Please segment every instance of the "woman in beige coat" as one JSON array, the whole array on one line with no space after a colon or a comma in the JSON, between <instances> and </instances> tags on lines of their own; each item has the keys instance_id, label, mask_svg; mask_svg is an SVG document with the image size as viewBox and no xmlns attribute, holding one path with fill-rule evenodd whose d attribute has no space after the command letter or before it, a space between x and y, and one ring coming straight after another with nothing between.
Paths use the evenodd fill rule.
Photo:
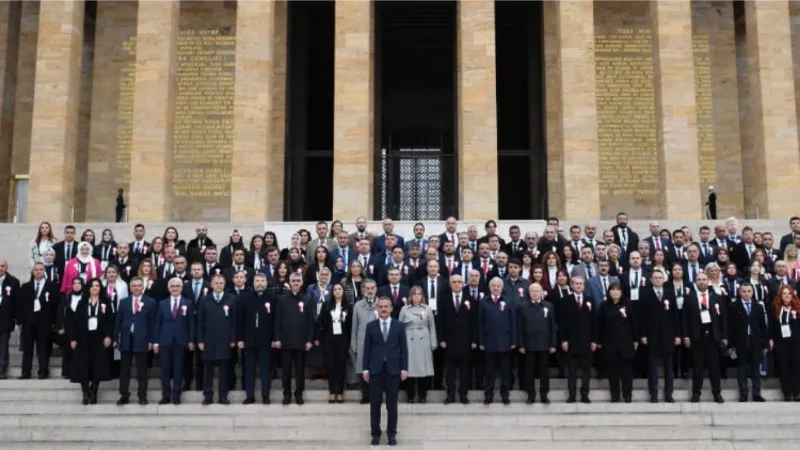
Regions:
<instances>
[{"instance_id":1,"label":"woman in beige coat","mask_svg":"<svg viewBox=\"0 0 800 450\"><path fill-rule=\"evenodd\" d=\"M433 352L436 348L437 338L433 312L425 302L423 291L419 286L414 286L409 293L409 302L400 312L399 319L405 326L408 351L408 378L406 382L407 397L408 403L414 403L417 393L419 403L426 403L427 394L431 378L434 374Z\"/></svg>"}]
</instances>

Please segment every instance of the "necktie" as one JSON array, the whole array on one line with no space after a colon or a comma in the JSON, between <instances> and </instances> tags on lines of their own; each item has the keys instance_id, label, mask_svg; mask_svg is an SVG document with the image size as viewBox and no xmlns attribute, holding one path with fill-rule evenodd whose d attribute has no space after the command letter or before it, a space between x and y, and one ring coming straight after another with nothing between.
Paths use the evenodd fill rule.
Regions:
<instances>
[{"instance_id":1,"label":"necktie","mask_svg":"<svg viewBox=\"0 0 800 450\"><path fill-rule=\"evenodd\" d=\"M458 310L460 306L460 294L456 294L455 297L455 306L456 310Z\"/></svg>"},{"instance_id":2,"label":"necktie","mask_svg":"<svg viewBox=\"0 0 800 450\"><path fill-rule=\"evenodd\" d=\"M482 269L485 275L488 271L488 260L486 259L483 260Z\"/></svg>"},{"instance_id":3,"label":"necktie","mask_svg":"<svg viewBox=\"0 0 800 450\"><path fill-rule=\"evenodd\" d=\"M663 294L661 289L657 289L656 292L658 300L661 301L663 297Z\"/></svg>"},{"instance_id":4,"label":"necktie","mask_svg":"<svg viewBox=\"0 0 800 450\"><path fill-rule=\"evenodd\" d=\"M452 260L448 260L447 264L448 268L448 273L451 273L452 271Z\"/></svg>"},{"instance_id":5,"label":"necktie","mask_svg":"<svg viewBox=\"0 0 800 450\"><path fill-rule=\"evenodd\" d=\"M661 245L660 238L654 238L655 246L656 250L657 250L661 249Z\"/></svg>"},{"instance_id":6,"label":"necktie","mask_svg":"<svg viewBox=\"0 0 800 450\"><path fill-rule=\"evenodd\" d=\"M705 293L702 293L702 309L708 309L707 293L703 292Z\"/></svg>"},{"instance_id":7,"label":"necktie","mask_svg":"<svg viewBox=\"0 0 800 450\"><path fill-rule=\"evenodd\" d=\"M70 259L72 255L71 248L72 248L72 244L70 243L67 244L66 255L66 259Z\"/></svg>"},{"instance_id":8,"label":"necktie","mask_svg":"<svg viewBox=\"0 0 800 450\"><path fill-rule=\"evenodd\" d=\"M575 252L579 253L580 252L579 248L578 243L577 241L573 241L573 247L575 251Z\"/></svg>"},{"instance_id":9,"label":"necktie","mask_svg":"<svg viewBox=\"0 0 800 450\"><path fill-rule=\"evenodd\" d=\"M582 297L580 296L576 296L576 302L579 307L582 305Z\"/></svg>"},{"instance_id":10,"label":"necktie","mask_svg":"<svg viewBox=\"0 0 800 450\"><path fill-rule=\"evenodd\" d=\"M194 295L196 301L199 298L200 294L200 283L199 281L195 281L194 284Z\"/></svg>"},{"instance_id":11,"label":"necktie","mask_svg":"<svg viewBox=\"0 0 800 450\"><path fill-rule=\"evenodd\" d=\"M137 314L140 310L140 303L139 298L135 298L134 301L134 310Z\"/></svg>"},{"instance_id":12,"label":"necktie","mask_svg":"<svg viewBox=\"0 0 800 450\"><path fill-rule=\"evenodd\" d=\"M627 238L626 228L622 228L622 236L621 243L622 243L624 248L628 247L627 246L628 239Z\"/></svg>"},{"instance_id":13,"label":"necktie","mask_svg":"<svg viewBox=\"0 0 800 450\"><path fill-rule=\"evenodd\" d=\"M747 246L748 256L752 256L752 246L750 245Z\"/></svg>"},{"instance_id":14,"label":"necktie","mask_svg":"<svg viewBox=\"0 0 800 450\"><path fill-rule=\"evenodd\" d=\"M751 313L751 302L747 301L748 302L744 302L746 308L747 314L749 317Z\"/></svg>"},{"instance_id":15,"label":"necktie","mask_svg":"<svg viewBox=\"0 0 800 450\"><path fill-rule=\"evenodd\" d=\"M436 296L436 289L435 282L434 280L430 280L429 296L429 300L432 299L434 299Z\"/></svg>"},{"instance_id":16,"label":"necktie","mask_svg":"<svg viewBox=\"0 0 800 450\"><path fill-rule=\"evenodd\" d=\"M516 253L518 248L518 244L517 242L513 242L512 249L513 253Z\"/></svg>"},{"instance_id":17,"label":"necktie","mask_svg":"<svg viewBox=\"0 0 800 450\"><path fill-rule=\"evenodd\" d=\"M603 293L604 298L606 294L608 289L608 281L606 277L603 277L602 279Z\"/></svg>"},{"instance_id":18,"label":"necktie","mask_svg":"<svg viewBox=\"0 0 800 450\"><path fill-rule=\"evenodd\" d=\"M588 277L591 278L593 277L593 273L592 269L591 264L586 264L586 268Z\"/></svg>"},{"instance_id":19,"label":"necktie","mask_svg":"<svg viewBox=\"0 0 800 450\"><path fill-rule=\"evenodd\" d=\"M389 340L388 339L388 322L384 320L383 322L382 320L382 332L384 340L385 341Z\"/></svg>"},{"instance_id":20,"label":"necktie","mask_svg":"<svg viewBox=\"0 0 800 450\"><path fill-rule=\"evenodd\" d=\"M638 287L639 283L639 272L635 270L634 275L632 282L631 288L634 288Z\"/></svg>"},{"instance_id":21,"label":"necktie","mask_svg":"<svg viewBox=\"0 0 800 450\"><path fill-rule=\"evenodd\" d=\"M704 256L708 256L708 248L707 244L704 243L703 246L703 254Z\"/></svg>"},{"instance_id":22,"label":"necktie","mask_svg":"<svg viewBox=\"0 0 800 450\"><path fill-rule=\"evenodd\" d=\"M473 288L472 291L472 295L473 299L478 299L478 290L475 288Z\"/></svg>"},{"instance_id":23,"label":"necktie","mask_svg":"<svg viewBox=\"0 0 800 450\"><path fill-rule=\"evenodd\" d=\"M40 296L40 291L41 285L39 281L37 281L35 286L35 290L36 298L39 298Z\"/></svg>"},{"instance_id":24,"label":"necktie","mask_svg":"<svg viewBox=\"0 0 800 450\"><path fill-rule=\"evenodd\" d=\"M175 318L177 317L177 300L173 299L172 314L174 319Z\"/></svg>"},{"instance_id":25,"label":"necktie","mask_svg":"<svg viewBox=\"0 0 800 450\"><path fill-rule=\"evenodd\" d=\"M395 285L392 289L392 295L393 303L397 303L396 302L398 298L398 289Z\"/></svg>"},{"instance_id":26,"label":"necktie","mask_svg":"<svg viewBox=\"0 0 800 450\"><path fill-rule=\"evenodd\" d=\"M690 277L690 281L694 283L696 276L696 266L694 265L691 266Z\"/></svg>"}]
</instances>

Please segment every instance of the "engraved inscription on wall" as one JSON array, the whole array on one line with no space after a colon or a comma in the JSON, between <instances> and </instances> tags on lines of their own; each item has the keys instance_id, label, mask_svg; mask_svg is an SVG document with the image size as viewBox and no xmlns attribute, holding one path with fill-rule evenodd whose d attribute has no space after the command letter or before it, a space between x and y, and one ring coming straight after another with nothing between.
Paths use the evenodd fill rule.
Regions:
<instances>
[{"instance_id":1,"label":"engraved inscription on wall","mask_svg":"<svg viewBox=\"0 0 800 450\"><path fill-rule=\"evenodd\" d=\"M235 36L225 33L218 29L202 30L189 29L180 31L178 47L178 87L174 119L173 180L173 216L182 220L229 219L233 129L234 75L235 71Z\"/></svg>"},{"instance_id":2,"label":"engraved inscription on wall","mask_svg":"<svg viewBox=\"0 0 800 450\"><path fill-rule=\"evenodd\" d=\"M599 32L595 35L596 79L598 126L598 145L601 204L612 205L624 198L653 201L659 194L660 169L655 101L653 47L652 34L650 28L619 28L607 33Z\"/></svg>"},{"instance_id":3,"label":"engraved inscription on wall","mask_svg":"<svg viewBox=\"0 0 800 450\"><path fill-rule=\"evenodd\" d=\"M698 146L700 169L701 195L705 201L706 186L717 183L715 121L713 110L712 74L709 35L693 35L693 47L695 74L695 85L697 120Z\"/></svg>"},{"instance_id":4,"label":"engraved inscription on wall","mask_svg":"<svg viewBox=\"0 0 800 450\"><path fill-rule=\"evenodd\" d=\"M122 67L119 79L119 90L116 150L112 173L115 185L128 191L131 175L131 156L135 78L136 62L135 58L136 52L136 36L126 40L123 44L123 51L128 57L127 63Z\"/></svg>"}]
</instances>

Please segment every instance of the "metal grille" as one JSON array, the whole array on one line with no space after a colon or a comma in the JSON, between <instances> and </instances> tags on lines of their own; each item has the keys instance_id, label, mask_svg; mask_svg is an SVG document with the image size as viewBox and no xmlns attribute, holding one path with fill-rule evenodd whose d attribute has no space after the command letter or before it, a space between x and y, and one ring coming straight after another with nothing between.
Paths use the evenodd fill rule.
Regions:
<instances>
[{"instance_id":1,"label":"metal grille","mask_svg":"<svg viewBox=\"0 0 800 450\"><path fill-rule=\"evenodd\" d=\"M448 167L452 168L452 157L443 155L440 149L411 149L401 148L393 151L382 149L380 162L381 210L382 217L391 217L398 220L440 220L451 213L452 207L444 204L443 179L447 178L444 173Z\"/></svg>"}]
</instances>

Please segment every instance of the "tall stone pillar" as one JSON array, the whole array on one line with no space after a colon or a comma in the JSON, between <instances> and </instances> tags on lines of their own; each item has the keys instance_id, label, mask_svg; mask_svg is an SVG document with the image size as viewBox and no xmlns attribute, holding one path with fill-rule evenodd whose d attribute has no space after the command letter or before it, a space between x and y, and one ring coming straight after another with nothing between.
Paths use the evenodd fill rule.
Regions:
<instances>
[{"instance_id":1,"label":"tall stone pillar","mask_svg":"<svg viewBox=\"0 0 800 450\"><path fill-rule=\"evenodd\" d=\"M494 1L488 0L458 1L457 26L457 71L458 75L457 110L458 147L457 152L459 192L459 214L462 220L485 220L498 217L497 154L497 127L496 72Z\"/></svg>"},{"instance_id":2,"label":"tall stone pillar","mask_svg":"<svg viewBox=\"0 0 800 450\"><path fill-rule=\"evenodd\" d=\"M334 89L334 118L333 191L333 217L346 221L355 219L359 216L372 217L373 206L374 164L374 63L374 9L371 1L355 1L337 0L335 7Z\"/></svg>"},{"instance_id":3,"label":"tall stone pillar","mask_svg":"<svg viewBox=\"0 0 800 450\"><path fill-rule=\"evenodd\" d=\"M137 31L133 123L131 142L131 164L130 193L128 203L128 219L134 221L168 221L171 216L171 188L174 108L177 88L177 46L179 26L179 0L139 2Z\"/></svg>"},{"instance_id":4,"label":"tall stone pillar","mask_svg":"<svg viewBox=\"0 0 800 450\"><path fill-rule=\"evenodd\" d=\"M69 221L75 198L75 166L79 117L84 8L84 1L63 0L41 2L39 24L30 154L31 161L29 173L30 179L28 198L28 220L36 222L41 220L60 221Z\"/></svg>"},{"instance_id":5,"label":"tall stone pillar","mask_svg":"<svg viewBox=\"0 0 800 450\"><path fill-rule=\"evenodd\" d=\"M755 166L744 169L745 185L756 186L758 191L746 195L749 204L758 205L760 218L778 218L796 214L800 201L794 193L800 184L800 154L798 150L797 112L796 107L791 32L791 18L788 1L779 1L759 1L745 2L746 31L748 62L748 77L750 85L750 102L754 142L751 148L742 148L745 160L750 159L755 162Z\"/></svg>"},{"instance_id":6,"label":"tall stone pillar","mask_svg":"<svg viewBox=\"0 0 800 450\"><path fill-rule=\"evenodd\" d=\"M557 177L560 195L557 199L551 195L551 211L564 215L560 219L575 220L600 217L599 165L598 160L596 91L595 42L593 1L566 0L555 2L546 2L545 21L549 9L555 8L555 49L549 52L557 55L554 68L555 80L546 82L547 92L555 92L555 99L547 99L548 118L555 118L555 127L548 126L548 139L554 140L559 153L554 157L548 154L548 162L556 162L555 167L548 167L548 177Z\"/></svg>"},{"instance_id":7,"label":"tall stone pillar","mask_svg":"<svg viewBox=\"0 0 800 450\"><path fill-rule=\"evenodd\" d=\"M658 1L649 3L653 27L654 57L654 71L656 91L656 116L660 123L661 148L663 187L662 192L666 215L670 219L700 219L703 215L699 180L700 174L698 165L686 161L699 161L697 137L697 117L695 91L695 78L692 33L692 13L690 0L673 1Z\"/></svg>"},{"instance_id":8,"label":"tall stone pillar","mask_svg":"<svg viewBox=\"0 0 800 450\"><path fill-rule=\"evenodd\" d=\"M236 58L234 113L234 131L231 194L231 219L238 221L282 220L282 217L270 215L273 203L283 203L283 190L274 190L271 180L276 176L283 180L284 166L275 164L274 153L283 150L274 148L273 141L279 130L275 130L273 116L277 108L283 107L275 101L274 83L276 60L276 28L285 27L285 23L278 25L276 11L278 4L274 1L245 1L237 3Z\"/></svg>"},{"instance_id":9,"label":"tall stone pillar","mask_svg":"<svg viewBox=\"0 0 800 450\"><path fill-rule=\"evenodd\" d=\"M19 45L21 9L21 2L5 2L0 4L0 34L3 38L0 42L0 96L4 106L0 111L0 192L11 193L8 189L13 182L12 159L13 161L12 150L14 123L15 90ZM13 218L14 213L9 207L14 203L10 195L0 195L0 220L8 220Z\"/></svg>"}]
</instances>

